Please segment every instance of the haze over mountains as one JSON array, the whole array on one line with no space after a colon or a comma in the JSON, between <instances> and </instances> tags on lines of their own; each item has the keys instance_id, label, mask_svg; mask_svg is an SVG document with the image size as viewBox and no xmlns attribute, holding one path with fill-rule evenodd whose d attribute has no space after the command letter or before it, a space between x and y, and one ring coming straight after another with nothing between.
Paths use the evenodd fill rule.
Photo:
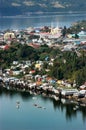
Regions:
<instances>
[{"instance_id":1,"label":"haze over mountains","mask_svg":"<svg viewBox=\"0 0 86 130\"><path fill-rule=\"evenodd\" d=\"M85 13L86 9L86 0L0 0L0 16L7 16L22 15L26 15L32 13L36 13L51 12L82 12L84 11Z\"/></svg>"}]
</instances>

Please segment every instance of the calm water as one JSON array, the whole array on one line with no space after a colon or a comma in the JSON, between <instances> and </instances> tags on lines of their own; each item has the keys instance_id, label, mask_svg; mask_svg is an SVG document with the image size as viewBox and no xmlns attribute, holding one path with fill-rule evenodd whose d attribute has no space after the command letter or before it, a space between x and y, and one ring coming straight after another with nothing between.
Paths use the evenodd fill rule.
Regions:
<instances>
[{"instance_id":1,"label":"calm water","mask_svg":"<svg viewBox=\"0 0 86 130\"><path fill-rule=\"evenodd\" d=\"M53 26L57 27L55 26L60 26L62 27L66 25L68 27L73 23L77 21L86 20L86 15L85 13L83 14L73 14L57 15L53 15L45 16L47 15L43 16L45 15L39 16L30 16L26 18L25 17L19 18L0 18L0 30L13 29L24 29L28 27L32 27L30 26L34 27L47 26Z\"/></svg>"},{"instance_id":2,"label":"calm water","mask_svg":"<svg viewBox=\"0 0 86 130\"><path fill-rule=\"evenodd\" d=\"M73 105L64 105L60 102L62 101L56 101L53 99L51 99L46 97L38 96L34 96L37 97L37 98L33 100L34 95L30 95L29 93L23 93L5 92L1 92L0 90L0 130L86 130L86 108L80 108L79 110L75 111L73 109ZM40 106L47 108L45 109L41 108L37 108L32 104L36 103ZM16 107L16 101L19 100L20 102L20 107L18 110Z\"/></svg>"},{"instance_id":3,"label":"calm water","mask_svg":"<svg viewBox=\"0 0 86 130\"><path fill-rule=\"evenodd\" d=\"M64 105L60 102L62 101L56 101L53 99L46 98L46 97L39 96L38 95L36 100L33 100L33 95L21 93L5 92L1 92L0 90L0 130L86 130L86 108L80 108L79 110L75 111L73 109L73 105ZM39 17L39 16L24 18L0 18L0 30L13 29L22 29L26 28L30 26L36 27L48 25L46 26L65 26L63 25L69 26L74 22L82 20L86 20L86 15L84 14L72 14L70 15L63 15L45 16ZM47 108L45 109L41 108L37 108L32 104L36 103L40 106ZM16 101L19 100L20 102L20 107L18 110L16 107Z\"/></svg>"}]
</instances>

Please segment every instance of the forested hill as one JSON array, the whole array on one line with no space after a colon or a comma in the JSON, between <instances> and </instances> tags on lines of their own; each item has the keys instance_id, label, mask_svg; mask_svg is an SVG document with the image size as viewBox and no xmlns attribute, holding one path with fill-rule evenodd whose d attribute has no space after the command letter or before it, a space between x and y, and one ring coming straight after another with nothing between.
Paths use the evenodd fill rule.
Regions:
<instances>
[{"instance_id":1,"label":"forested hill","mask_svg":"<svg viewBox=\"0 0 86 130\"><path fill-rule=\"evenodd\" d=\"M68 13L73 12L82 11L86 11L86 0L0 0L0 16L5 15L3 16L16 15L22 15L29 14L30 12L34 13L37 12L35 13L50 12L70 12Z\"/></svg>"}]
</instances>

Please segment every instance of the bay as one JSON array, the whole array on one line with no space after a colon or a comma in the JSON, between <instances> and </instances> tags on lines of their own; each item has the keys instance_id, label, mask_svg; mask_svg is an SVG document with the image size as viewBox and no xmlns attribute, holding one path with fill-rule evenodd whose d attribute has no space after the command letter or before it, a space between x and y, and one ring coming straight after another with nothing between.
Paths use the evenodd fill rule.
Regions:
<instances>
[{"instance_id":1,"label":"bay","mask_svg":"<svg viewBox=\"0 0 86 130\"><path fill-rule=\"evenodd\" d=\"M0 130L85 130L86 128L86 108L83 107L76 111L73 110L73 104L63 104L61 100L57 101L56 101L53 99L46 97L40 95L36 96L32 94L28 93L5 92L4 91L3 93L0 89ZM86 20L86 14L67 14L65 15L51 15L47 16L45 15L39 16L19 17L4 17L0 18L0 31L8 29L25 29L29 27L33 27L50 26L57 27L57 26L61 27L65 26L69 27L72 23L83 20ZM20 104L19 109L16 105L17 100L18 102L19 100ZM40 108L34 106L34 104L39 104L37 105L42 107Z\"/></svg>"},{"instance_id":2,"label":"bay","mask_svg":"<svg viewBox=\"0 0 86 130\"><path fill-rule=\"evenodd\" d=\"M41 16L37 15L25 17L24 16L18 17L1 17L0 20L0 30L13 29L25 29L29 27L36 27L47 26L58 27L56 26L60 27L67 26L67 27L71 26L72 23L83 20L86 20L86 15L85 13L75 14L69 13L71 14L66 14L62 15L64 14L60 15L61 14L57 15L39 15Z\"/></svg>"},{"instance_id":3,"label":"bay","mask_svg":"<svg viewBox=\"0 0 86 130\"><path fill-rule=\"evenodd\" d=\"M51 98L46 97L39 95L35 95L28 93L20 93L5 91L6 92L0 91L0 130L85 130L86 128L86 108L83 107L78 110L74 111L73 108L73 104L62 104L60 100L57 101ZM17 101L21 102L20 103L19 108L15 106ZM38 107L33 104L36 104L42 107Z\"/></svg>"}]
</instances>

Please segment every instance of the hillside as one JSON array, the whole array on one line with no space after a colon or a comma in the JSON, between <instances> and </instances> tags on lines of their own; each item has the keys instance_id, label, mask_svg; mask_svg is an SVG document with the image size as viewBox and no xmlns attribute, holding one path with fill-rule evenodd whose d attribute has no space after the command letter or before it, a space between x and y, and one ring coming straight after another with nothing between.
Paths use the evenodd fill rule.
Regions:
<instances>
[{"instance_id":1,"label":"hillside","mask_svg":"<svg viewBox=\"0 0 86 130\"><path fill-rule=\"evenodd\" d=\"M71 12L82 11L86 11L86 0L0 0L0 13L1 17L2 15L6 16L11 15L22 15L29 14L31 11L31 13L35 13L36 11L36 13L49 12Z\"/></svg>"}]
</instances>

